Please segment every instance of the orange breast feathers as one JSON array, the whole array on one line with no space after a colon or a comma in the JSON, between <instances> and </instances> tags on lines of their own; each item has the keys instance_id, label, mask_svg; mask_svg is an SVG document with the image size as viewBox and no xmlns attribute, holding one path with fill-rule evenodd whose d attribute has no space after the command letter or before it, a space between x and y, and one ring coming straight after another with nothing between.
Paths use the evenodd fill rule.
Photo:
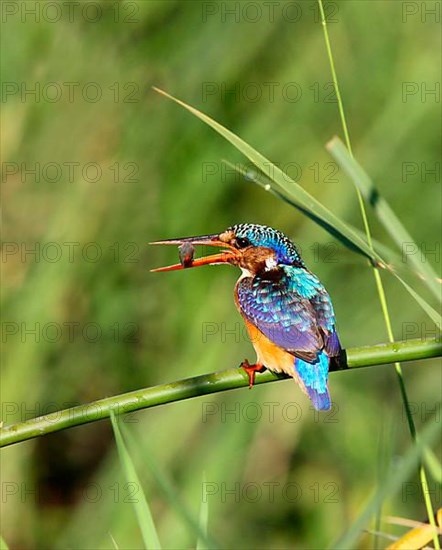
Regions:
<instances>
[{"instance_id":1,"label":"orange breast feathers","mask_svg":"<svg viewBox=\"0 0 442 550\"><path fill-rule=\"evenodd\" d=\"M294 366L295 357L281 348L279 347L270 340L251 322L244 318L244 319L249 335L251 341L257 354L257 361L269 369L275 372L284 372L297 379L298 377L295 371Z\"/></svg>"}]
</instances>

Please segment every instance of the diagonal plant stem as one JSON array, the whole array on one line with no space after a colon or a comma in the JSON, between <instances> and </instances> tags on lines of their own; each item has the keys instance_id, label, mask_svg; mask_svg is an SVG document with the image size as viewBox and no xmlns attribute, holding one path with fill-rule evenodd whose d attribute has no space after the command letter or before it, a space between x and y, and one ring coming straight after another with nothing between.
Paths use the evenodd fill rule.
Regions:
<instances>
[{"instance_id":1,"label":"diagonal plant stem","mask_svg":"<svg viewBox=\"0 0 442 550\"><path fill-rule=\"evenodd\" d=\"M347 148L353 159L353 154L343 103L338 82L337 73L335 67L322 0L318 0L326 47L330 65L339 111L343 131ZM385 291L379 271L376 267L372 266L376 285L385 322L388 339L392 344L394 341L394 336ZM394 364L398 379L401 394L405 409L410 432L413 440L416 441L417 435L416 430L412 416L400 362L396 361ZM429 521L432 526L436 527L434 516L434 511L428 489L428 483L425 469L422 462L419 467L419 473L424 499ZM355 188L359 204L364 227L369 247L374 251L373 246L370 228L363 198L359 189L355 184ZM435 549L440 550L440 544L436 534L433 538Z\"/></svg>"},{"instance_id":2,"label":"diagonal plant stem","mask_svg":"<svg viewBox=\"0 0 442 550\"><path fill-rule=\"evenodd\" d=\"M249 384L249 378L241 368L234 368L226 370L156 386L133 391L127 393L101 399L93 402L54 412L39 417L3 427L0 431L0 448L54 432L108 418L113 411L117 415L154 407L165 404L238 388L246 388ZM429 340L418 339L347 349L347 365L350 369L389 364L398 359L402 361L414 361L442 356L442 340L434 338ZM279 375L267 371L256 377L255 385L273 382L287 378L285 375Z\"/></svg>"},{"instance_id":3,"label":"diagonal plant stem","mask_svg":"<svg viewBox=\"0 0 442 550\"><path fill-rule=\"evenodd\" d=\"M358 162L352 156L342 141L336 136L326 145L327 149L361 192L366 202L370 203L378 219L401 252L402 260L413 265L415 273L428 288L439 303L442 301L441 288L442 281L431 266L430 262L422 260L423 253L386 200L379 192L371 178ZM404 244L411 245L412 252L404 248Z\"/></svg>"},{"instance_id":4,"label":"diagonal plant stem","mask_svg":"<svg viewBox=\"0 0 442 550\"><path fill-rule=\"evenodd\" d=\"M247 143L232 132L199 110L172 96L163 90L153 87L156 92L166 97L187 110L217 132L228 141L256 166L266 177L273 181L277 188L286 192L296 200L298 209L304 212L309 212L309 217L319 223L318 219L322 220L321 226L325 228L335 228L335 235L345 235L348 240L355 244L357 248L361 250L373 261L374 265L386 268L391 274L395 276L436 324L441 324L442 317L399 276L378 253L374 252L368 245L365 238L361 238L360 231L356 231L334 214L294 180L288 177L288 175Z\"/></svg>"}]
</instances>

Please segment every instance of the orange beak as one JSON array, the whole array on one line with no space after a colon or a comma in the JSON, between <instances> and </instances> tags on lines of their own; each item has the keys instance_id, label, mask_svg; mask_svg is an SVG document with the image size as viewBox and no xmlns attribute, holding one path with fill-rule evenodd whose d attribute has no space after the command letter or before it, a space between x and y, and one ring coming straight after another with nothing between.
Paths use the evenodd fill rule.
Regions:
<instances>
[{"instance_id":1,"label":"orange beak","mask_svg":"<svg viewBox=\"0 0 442 550\"><path fill-rule=\"evenodd\" d=\"M149 270L152 272L157 272L179 270L191 267L214 264L235 263L239 256L239 251L234 247L220 240L218 235L204 235L206 236L189 237L177 239L170 239L148 243L152 245L172 245L179 246L180 256L181 263ZM193 259L194 245L221 247L225 249L216 254L211 255L195 259Z\"/></svg>"}]
</instances>

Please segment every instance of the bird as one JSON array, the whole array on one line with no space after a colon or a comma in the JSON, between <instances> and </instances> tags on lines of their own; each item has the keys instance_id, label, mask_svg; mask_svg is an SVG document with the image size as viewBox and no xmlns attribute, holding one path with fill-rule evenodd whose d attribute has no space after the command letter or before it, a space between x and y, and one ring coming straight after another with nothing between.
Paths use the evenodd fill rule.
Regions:
<instances>
[{"instance_id":1,"label":"bird","mask_svg":"<svg viewBox=\"0 0 442 550\"><path fill-rule=\"evenodd\" d=\"M316 410L323 411L330 410L332 403L328 386L329 367L333 361L339 366L343 351L337 332L335 314L330 296L316 275L307 268L296 245L284 233L269 226L252 223L240 223L231 226L222 233L156 241L149 244L176 245L180 246L180 263L150 270L155 273L213 264L229 264L241 268L241 274L235 286L234 295L236 307L243 318L251 341L257 354L256 363L250 364L246 358L240 365L248 374L250 388L255 383L255 373L268 369L276 373L284 373L293 378L308 397ZM195 245L221 247L218 253L194 259Z\"/></svg>"}]
</instances>

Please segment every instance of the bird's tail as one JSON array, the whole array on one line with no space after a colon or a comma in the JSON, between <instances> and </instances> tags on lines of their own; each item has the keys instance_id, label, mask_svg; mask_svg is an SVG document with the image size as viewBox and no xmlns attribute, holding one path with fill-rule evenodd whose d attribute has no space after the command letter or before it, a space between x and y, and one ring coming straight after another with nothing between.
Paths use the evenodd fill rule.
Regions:
<instances>
[{"instance_id":1,"label":"bird's tail","mask_svg":"<svg viewBox=\"0 0 442 550\"><path fill-rule=\"evenodd\" d=\"M331 407L331 400L327 385L328 381L329 358L322 350L318 355L317 359L315 363L310 363L298 358L295 359L295 368L305 392L311 400L316 410L329 410Z\"/></svg>"}]
</instances>

